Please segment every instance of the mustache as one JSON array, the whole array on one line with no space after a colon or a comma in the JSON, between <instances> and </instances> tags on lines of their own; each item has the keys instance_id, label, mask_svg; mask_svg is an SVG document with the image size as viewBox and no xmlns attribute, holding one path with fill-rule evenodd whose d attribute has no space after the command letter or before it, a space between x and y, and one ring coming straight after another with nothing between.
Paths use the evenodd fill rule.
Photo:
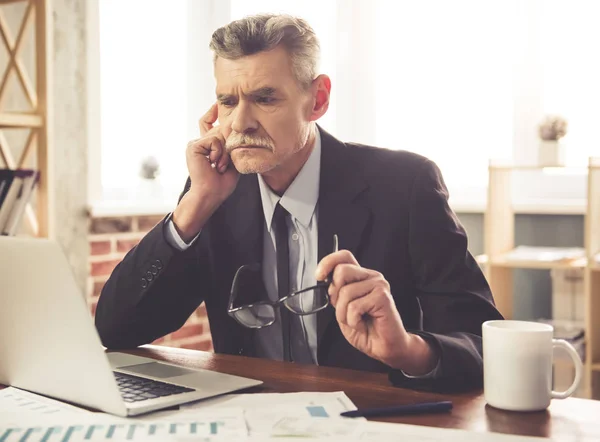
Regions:
<instances>
[{"instance_id":1,"label":"mustache","mask_svg":"<svg viewBox=\"0 0 600 442\"><path fill-rule=\"evenodd\" d=\"M250 146L264 148L268 149L273 151L275 146L273 141L270 137L258 136L236 133L231 133L229 137L227 138L225 146L226 150L228 153L237 148L241 146Z\"/></svg>"}]
</instances>

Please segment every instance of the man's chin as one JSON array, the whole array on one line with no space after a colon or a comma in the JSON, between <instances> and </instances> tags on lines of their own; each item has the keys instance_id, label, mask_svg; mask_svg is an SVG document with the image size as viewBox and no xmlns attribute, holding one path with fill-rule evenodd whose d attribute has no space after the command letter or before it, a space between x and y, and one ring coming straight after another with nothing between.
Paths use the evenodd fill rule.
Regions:
<instances>
[{"instance_id":1,"label":"man's chin","mask_svg":"<svg viewBox=\"0 0 600 442\"><path fill-rule=\"evenodd\" d=\"M274 168L272 165L263 161L257 161L246 158L242 159L235 159L232 155L232 161L237 171L241 174L262 174L267 172Z\"/></svg>"},{"instance_id":2,"label":"man's chin","mask_svg":"<svg viewBox=\"0 0 600 442\"><path fill-rule=\"evenodd\" d=\"M231 160L237 170L240 174L261 174L270 171L274 166L271 162L257 155L248 154L248 151L235 149L231 153Z\"/></svg>"}]
</instances>

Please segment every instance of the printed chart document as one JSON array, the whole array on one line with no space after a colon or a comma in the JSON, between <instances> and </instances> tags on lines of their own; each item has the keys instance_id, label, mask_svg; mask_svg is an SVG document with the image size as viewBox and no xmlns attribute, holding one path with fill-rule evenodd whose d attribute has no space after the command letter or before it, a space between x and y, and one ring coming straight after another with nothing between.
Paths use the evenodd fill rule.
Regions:
<instances>
[{"instance_id":1,"label":"printed chart document","mask_svg":"<svg viewBox=\"0 0 600 442\"><path fill-rule=\"evenodd\" d=\"M81 408L77 407L52 399L23 390L12 387L7 388L0 390L0 415L9 412L14 412L41 415L52 415L69 413L86 414L91 413Z\"/></svg>"},{"instance_id":2,"label":"printed chart document","mask_svg":"<svg viewBox=\"0 0 600 442\"><path fill-rule=\"evenodd\" d=\"M189 437L195 440L244 440L248 434L243 409L222 407L217 409L204 409L189 413L177 411L150 414L137 418L121 418L106 413L92 412L32 393L11 387L0 390L0 442L33 442L38 441L51 442L145 440L165 441L182 440Z\"/></svg>"},{"instance_id":3,"label":"printed chart document","mask_svg":"<svg viewBox=\"0 0 600 442\"><path fill-rule=\"evenodd\" d=\"M211 408L223 408L240 407L246 410L267 409L272 409L276 407L289 406L302 409L305 414L309 416L313 416L318 415L319 417L338 416L342 412L347 411L356 410L356 406L343 391L326 393L318 392L278 393L232 394L225 395L218 397L199 401L184 405L181 408L185 410Z\"/></svg>"},{"instance_id":4,"label":"printed chart document","mask_svg":"<svg viewBox=\"0 0 600 442\"><path fill-rule=\"evenodd\" d=\"M2 416L0 426L0 442L33 442L37 441L54 442L143 440L164 441L181 440L187 438L206 440L246 440L248 433L242 410L221 409L213 411L203 411L192 414L185 413L168 420L145 420L134 418L121 418L99 413L88 415L65 414L57 415L52 419L48 416L30 417L28 422L18 418L12 420L10 412Z\"/></svg>"},{"instance_id":5,"label":"printed chart document","mask_svg":"<svg viewBox=\"0 0 600 442\"><path fill-rule=\"evenodd\" d=\"M243 409L250 436L270 436L274 423L288 416L308 419L314 424L323 421L331 423L333 419L340 419L340 413L345 411L356 410L356 407L344 392L321 393L317 392L302 392L298 393L231 394L186 405L181 408L187 412L193 412L194 410L215 409L222 407L239 407ZM363 417L354 421L366 421ZM349 420L344 420L345 424L350 424Z\"/></svg>"},{"instance_id":6,"label":"printed chart document","mask_svg":"<svg viewBox=\"0 0 600 442\"><path fill-rule=\"evenodd\" d=\"M340 412L354 410L355 406L344 392L322 393L305 392L301 393L233 394L201 401L183 406L179 409L152 413L134 418L122 418L103 413L92 412L15 388L0 389L0 442L31 442L124 441L156 441L164 442L179 441L233 441L296 440L301 439L314 441L337 440L352 441L375 440L398 440L416 442L432 442L436 441L453 442L538 442L550 439L408 425L371 422L361 418L340 418Z\"/></svg>"}]
</instances>

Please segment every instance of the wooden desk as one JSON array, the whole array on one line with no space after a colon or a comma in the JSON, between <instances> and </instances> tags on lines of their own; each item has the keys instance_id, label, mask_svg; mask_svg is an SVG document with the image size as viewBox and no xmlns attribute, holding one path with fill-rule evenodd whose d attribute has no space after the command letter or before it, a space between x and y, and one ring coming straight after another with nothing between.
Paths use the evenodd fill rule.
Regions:
<instances>
[{"instance_id":1,"label":"wooden desk","mask_svg":"<svg viewBox=\"0 0 600 442\"><path fill-rule=\"evenodd\" d=\"M369 373L350 370L297 364L226 355L216 355L208 352L152 346L145 347L127 352L138 355L149 357L192 368L201 368L263 380L263 386L253 388L247 392L344 391L358 408L383 406L426 401L451 400L454 404L453 412L446 414L398 417L375 419L382 421L471 430L481 432L494 432L535 436L551 437L558 441L600 441L600 401L571 398L564 400L554 400L548 411L531 413L518 413L501 411L487 406L481 392L453 395L434 394L396 388L390 385L386 375Z\"/></svg>"}]
</instances>

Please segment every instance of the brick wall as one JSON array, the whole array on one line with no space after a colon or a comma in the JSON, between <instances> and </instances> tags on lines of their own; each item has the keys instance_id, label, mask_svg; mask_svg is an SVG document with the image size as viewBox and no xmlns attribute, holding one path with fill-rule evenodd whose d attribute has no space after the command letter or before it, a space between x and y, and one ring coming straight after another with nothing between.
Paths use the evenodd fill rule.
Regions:
<instances>
[{"instance_id":1,"label":"brick wall","mask_svg":"<svg viewBox=\"0 0 600 442\"><path fill-rule=\"evenodd\" d=\"M161 220L164 216L123 216L121 217L101 217L91 219L89 236L90 246L90 256L88 286L88 302L94 315L99 295L103 286L114 268L122 259L128 251L138 243L141 238ZM213 350L205 307L201 306L188 320L182 328L169 335L159 339L154 343L161 345L209 351Z\"/></svg>"}]
</instances>

